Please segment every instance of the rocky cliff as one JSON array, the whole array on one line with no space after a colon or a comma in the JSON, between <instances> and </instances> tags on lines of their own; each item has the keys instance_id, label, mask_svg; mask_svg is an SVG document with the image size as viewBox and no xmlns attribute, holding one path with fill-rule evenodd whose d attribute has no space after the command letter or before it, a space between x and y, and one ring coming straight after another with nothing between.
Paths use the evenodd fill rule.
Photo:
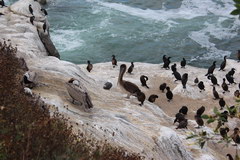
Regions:
<instances>
[{"instance_id":1,"label":"rocky cliff","mask_svg":"<svg viewBox=\"0 0 240 160\"><path fill-rule=\"evenodd\" d=\"M202 130L206 130L211 134L217 137L208 126L199 129L195 129L196 123L194 120L194 115L197 109L203 105L207 108L207 112L211 114L213 106L218 106L218 102L212 99L212 91L209 80L204 76L208 70L188 66L184 69L179 69L180 74L189 73L189 79L186 91L182 89L182 85L178 82L174 83L174 79L171 72L161 68L161 65L141 63L135 63L134 74L125 76L124 79L131 81L138 85L147 96L154 93L160 96L155 103L151 103L146 100L143 106L138 106L139 103L134 96L127 100L117 84L117 80L119 72L119 66L113 69L110 63L94 64L93 70L90 74L86 70L86 65L78 65L65 61L59 59L59 55L49 38L48 33L44 33L42 27L45 20L47 19L41 11L41 7L39 3L32 0L20 0L9 7L0 8L0 12L4 14L0 18L0 42L5 41L18 49L17 56L24 58L28 66L29 70L37 73L37 78L38 86L33 89L34 93L39 94L46 103L52 105L67 117L69 118L70 124L74 126L76 133L79 129L86 134L100 140L106 140L114 145L123 147L130 151L139 153L148 159L169 160L222 160L228 152L233 153L233 147L226 148L222 150L223 145L213 142L209 143L202 149L197 145L193 139L187 140L186 137L192 132L198 132ZM71 78L78 79L83 86L87 89L94 105L93 109L86 111L80 104L71 104L71 99L64 84ZM188 129L176 130L176 125L173 125L174 117L183 104L189 106L189 113L186 117L190 120ZM174 98L172 102L168 103L165 94L160 92L158 88L162 82L167 82L174 94ZM203 80L206 85L206 92L200 93L197 87L192 84L195 77ZM230 85L230 92L223 96L228 104L234 104L233 91L238 87L235 85ZM150 78L148 82L150 89L141 87L139 79L140 75L146 75ZM227 70L233 67L239 68L240 64L233 60L228 60ZM113 82L113 88L109 90L103 90L103 84L107 81ZM35 18L33 26L30 22L31 13L28 8L31 3L34 13ZM228 125L231 129L239 125L239 121L231 120ZM217 77L223 77L227 72L216 71ZM237 70L236 82L240 82L239 70ZM129 63L119 62L119 65L124 63L129 66ZM218 87L219 93L222 88Z\"/></svg>"}]
</instances>

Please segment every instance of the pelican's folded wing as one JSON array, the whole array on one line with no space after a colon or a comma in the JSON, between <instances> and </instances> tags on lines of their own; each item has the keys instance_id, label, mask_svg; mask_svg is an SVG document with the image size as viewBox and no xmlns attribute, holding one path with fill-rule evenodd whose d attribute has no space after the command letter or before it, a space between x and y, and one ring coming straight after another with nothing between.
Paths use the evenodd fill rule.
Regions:
<instances>
[{"instance_id":1,"label":"pelican's folded wing","mask_svg":"<svg viewBox=\"0 0 240 160\"><path fill-rule=\"evenodd\" d=\"M66 83L66 87L69 94L73 99L77 101L82 103L83 104L85 108L91 108L93 107L90 96L88 95L87 91L82 88L75 85L71 83Z\"/></svg>"},{"instance_id":2,"label":"pelican's folded wing","mask_svg":"<svg viewBox=\"0 0 240 160\"><path fill-rule=\"evenodd\" d=\"M93 103L92 105L91 99L87 92L85 92L85 100L84 98L85 102L85 107L90 108L88 109L93 108Z\"/></svg>"}]
</instances>

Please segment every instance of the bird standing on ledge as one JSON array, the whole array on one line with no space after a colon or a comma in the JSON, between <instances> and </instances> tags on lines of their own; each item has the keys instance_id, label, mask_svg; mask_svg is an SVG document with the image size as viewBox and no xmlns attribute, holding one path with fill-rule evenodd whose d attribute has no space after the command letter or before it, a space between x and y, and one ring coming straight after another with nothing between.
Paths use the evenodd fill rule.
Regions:
<instances>
[{"instance_id":1,"label":"bird standing on ledge","mask_svg":"<svg viewBox=\"0 0 240 160\"><path fill-rule=\"evenodd\" d=\"M112 64L114 69L115 67L116 65L117 67L117 61L114 54L113 56L112 54Z\"/></svg>"},{"instance_id":2,"label":"bird standing on ledge","mask_svg":"<svg viewBox=\"0 0 240 160\"><path fill-rule=\"evenodd\" d=\"M93 66L88 59L87 63L88 63L86 70L87 69L89 73L92 69L93 67Z\"/></svg>"},{"instance_id":3,"label":"bird standing on ledge","mask_svg":"<svg viewBox=\"0 0 240 160\"><path fill-rule=\"evenodd\" d=\"M33 11L31 3L29 6L29 11L33 16Z\"/></svg>"},{"instance_id":4,"label":"bird standing on ledge","mask_svg":"<svg viewBox=\"0 0 240 160\"><path fill-rule=\"evenodd\" d=\"M127 93L127 98L130 98L131 95L135 95L135 97L137 93L140 92L140 88L139 90L138 86L131 82L123 80L123 76L126 71L126 67L127 68L125 64L123 64L120 66L120 70L118 80L118 84L119 84L121 89L126 93Z\"/></svg>"}]
</instances>

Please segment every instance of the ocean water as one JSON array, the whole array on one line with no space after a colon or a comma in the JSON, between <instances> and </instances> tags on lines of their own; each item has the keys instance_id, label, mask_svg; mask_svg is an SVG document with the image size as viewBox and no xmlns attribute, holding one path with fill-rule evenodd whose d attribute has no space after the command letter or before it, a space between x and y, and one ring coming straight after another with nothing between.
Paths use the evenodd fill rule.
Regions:
<instances>
[{"instance_id":1,"label":"ocean water","mask_svg":"<svg viewBox=\"0 0 240 160\"><path fill-rule=\"evenodd\" d=\"M234 9L233 0L139 0L52 0L46 7L49 15L51 37L61 55L61 59L73 62L73 63L82 64L89 60L94 63L110 61L113 53L118 60L132 62L162 63L162 56L165 54L172 57L171 61L180 61L184 56L190 65L201 67L207 67L211 64L213 60L217 60L219 65L225 55L232 59L236 59L235 53L240 47L240 21L237 16L230 15L230 12Z\"/></svg>"}]
</instances>

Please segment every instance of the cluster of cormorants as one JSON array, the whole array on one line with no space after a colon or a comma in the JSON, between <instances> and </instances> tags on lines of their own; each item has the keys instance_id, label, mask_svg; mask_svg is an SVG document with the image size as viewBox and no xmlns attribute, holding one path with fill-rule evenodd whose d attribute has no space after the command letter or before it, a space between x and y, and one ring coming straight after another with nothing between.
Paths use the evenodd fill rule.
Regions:
<instances>
[{"instance_id":1,"label":"cluster of cormorants","mask_svg":"<svg viewBox=\"0 0 240 160\"><path fill-rule=\"evenodd\" d=\"M33 26L34 24L35 17L33 13L34 13L34 11L31 4L30 3L28 7L29 13L33 16L30 17L30 21ZM45 32L47 28L47 24L45 20L42 27L44 32ZM46 10L47 9L41 8L41 10L46 17L48 14ZM1 0L0 2L0 6L3 7L5 6L6 7L4 0ZM0 12L0 16L5 14L1 13ZM38 0L33 0L36 1Z\"/></svg>"},{"instance_id":2,"label":"cluster of cormorants","mask_svg":"<svg viewBox=\"0 0 240 160\"><path fill-rule=\"evenodd\" d=\"M217 78L215 77L213 73L216 67L216 61L214 61L212 65L208 68L208 72L205 76L211 81L213 88L213 93L214 99L218 100L219 98L219 104L222 110L225 105L225 102L223 98L221 98L216 90L215 85L219 86ZM228 85L233 84L236 84L233 77L235 72L235 68L232 68L226 75L221 86L223 90L223 93L228 92L230 92L228 88ZM176 66L177 66L175 62L171 67L171 69L176 80L174 81L181 81L184 90L185 88L186 90L186 86L188 79L188 73L184 73L181 77L181 75L177 70ZM145 93L141 93L140 89L134 84L127 81L127 82L123 84L126 89L124 90L129 90L129 88L134 88L134 91L138 91L135 94L131 92L134 92L132 91L126 91L131 93L131 95L134 95L138 97L140 101L142 105L145 100L145 96L142 95ZM167 90L166 95L167 98L169 102L173 99L173 94L169 86L168 87L166 83L161 83L163 84L160 84L159 88L163 93L165 89ZM163 64L162 68L169 69L170 69L170 65L171 61L170 62L171 57L167 57L165 54L162 59L163 59ZM197 85L200 90L200 92L205 91L205 86L203 81L198 81L200 80L196 77L194 80L195 85ZM147 76L143 75L140 76L140 81L143 87L149 88L147 84L148 78ZM122 81L122 77L123 75L126 71L126 65L121 65L120 68L119 80ZM220 66L219 72L220 71L225 71L226 63L226 56L224 56L224 59ZM112 64L113 68L117 65L117 61L115 55L112 55ZM130 75L133 72L134 64L132 61L131 64L127 71ZM93 64L90 63L90 61L87 61L88 65L87 64L87 69L90 73L93 68ZM185 58L184 57L180 63L181 67L182 68L186 68L185 67L187 63ZM156 98L159 98L155 95L151 95L148 99L150 99L150 102L154 102ZM234 94L237 98L240 95L239 90L236 90ZM240 52L239 50L237 55L239 62L240 60ZM229 83L229 84L226 83L226 78ZM142 96L139 97L137 95L137 94ZM239 87L240 89L240 85L239 83ZM125 85L128 84L127 86Z\"/></svg>"},{"instance_id":3,"label":"cluster of cormorants","mask_svg":"<svg viewBox=\"0 0 240 160\"><path fill-rule=\"evenodd\" d=\"M29 8L28 6L29 12L32 16L30 17L30 21L33 26L34 24L35 17L33 13L34 13L34 11L31 4L29 4ZM46 31L47 27L46 21L45 20L42 27L44 32ZM41 10L46 17L48 14L46 10L47 9L41 8ZM33 0L35 1L37 0Z\"/></svg>"},{"instance_id":4,"label":"cluster of cormorants","mask_svg":"<svg viewBox=\"0 0 240 160\"><path fill-rule=\"evenodd\" d=\"M143 105L146 97L144 93L140 90L138 86L131 82L123 80L123 76L126 71L130 74L133 72L134 67L134 63L132 61L130 66L127 71L127 66L124 64L121 65L118 80L118 84L120 84L120 88L126 93L128 98L132 95L137 97L137 99L142 103L139 105ZM211 81L213 89L213 93L214 99L219 101L220 110L223 110L226 105L226 103L223 98L219 96L218 92L216 90L215 86L219 86L218 80L214 74L214 71L216 67L216 61L214 61L212 65L208 68L208 72L205 76ZM177 121L178 123L177 129L187 128L188 121L185 117L188 111L188 107L183 106L175 116L174 125ZM237 83L234 80L235 68L232 68L225 76L221 85L224 94L226 92L230 92L228 86L229 85ZM186 86L188 79L188 73L185 73L181 76L176 67L176 62L171 67L172 73L176 80L174 81L181 81L184 90ZM205 106L201 106L197 111L194 117L197 124L198 124L198 128L204 126L204 122L202 118L202 114L203 114L205 110ZM166 96L169 102L173 99L173 94L171 91L169 86L167 86L167 83L161 83L159 88L163 93L166 88ZM164 55L163 58L163 64L162 68L165 68L166 70L170 69L171 58ZM196 77L194 80L194 84L200 89L200 92L205 91L205 84ZM234 142L240 144L239 129L235 128L232 136L231 136ZM218 124L218 128L222 137L224 138L229 130L227 127L223 128L220 127L225 124L220 123L222 124ZM140 81L143 87L149 88L147 84L148 77L144 75L140 75ZM236 112L229 113L228 111L222 111L221 115L227 122L228 116L235 116ZM225 71L227 56L225 56L220 66L219 71ZM159 97L154 94L149 96L148 101L153 102ZM185 68L187 63L186 59L184 57L180 63L181 68ZM112 64L113 68L117 65L117 61L115 55L112 55ZM89 72L93 69L93 65L88 61L87 69ZM240 97L239 89L234 92L235 97ZM240 62L240 49L237 54L238 62ZM232 111L236 109L236 106L231 106L230 109ZM240 82L238 87L240 90ZM227 80L229 84L226 83L226 79Z\"/></svg>"}]
</instances>

